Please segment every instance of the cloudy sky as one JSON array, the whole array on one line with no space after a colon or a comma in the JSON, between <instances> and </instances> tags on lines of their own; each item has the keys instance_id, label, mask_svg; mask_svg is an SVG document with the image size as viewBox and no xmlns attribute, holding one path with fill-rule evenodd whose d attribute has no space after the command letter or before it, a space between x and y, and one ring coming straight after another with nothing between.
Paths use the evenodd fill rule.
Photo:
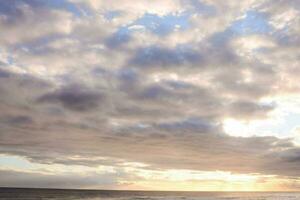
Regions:
<instances>
[{"instance_id":1,"label":"cloudy sky","mask_svg":"<svg viewBox=\"0 0 300 200\"><path fill-rule=\"evenodd\" d=\"M166 190L300 190L300 87L299 83L300 69L300 4L298 0L137 0L0 0L0 186L30 187Z\"/></svg>"}]
</instances>

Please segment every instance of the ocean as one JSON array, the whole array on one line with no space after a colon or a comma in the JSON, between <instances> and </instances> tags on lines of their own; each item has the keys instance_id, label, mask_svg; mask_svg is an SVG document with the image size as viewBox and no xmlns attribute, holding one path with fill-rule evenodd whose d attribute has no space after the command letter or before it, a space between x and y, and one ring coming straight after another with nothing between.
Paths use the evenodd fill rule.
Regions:
<instances>
[{"instance_id":1,"label":"ocean","mask_svg":"<svg viewBox=\"0 0 300 200\"><path fill-rule=\"evenodd\" d=\"M10 188L0 188L0 200L103 200L170 200L300 200L300 193L292 192L173 192L139 191L122 191L100 190L75 190L53 189L32 189Z\"/></svg>"}]
</instances>

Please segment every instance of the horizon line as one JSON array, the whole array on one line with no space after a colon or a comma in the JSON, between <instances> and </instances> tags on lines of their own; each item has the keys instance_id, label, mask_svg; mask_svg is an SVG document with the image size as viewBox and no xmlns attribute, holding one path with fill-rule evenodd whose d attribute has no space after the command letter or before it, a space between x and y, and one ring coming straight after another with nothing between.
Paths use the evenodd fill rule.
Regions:
<instances>
[{"instance_id":1,"label":"horizon line","mask_svg":"<svg viewBox=\"0 0 300 200\"><path fill-rule=\"evenodd\" d=\"M179 192L186 193L250 193L254 192L259 193L286 193L284 192L293 193L300 193L300 190L289 190L285 191L267 190L254 190L228 191L217 190L215 191L204 191L198 190L200 191L192 190L135 190L115 189L98 189L78 188L54 188L48 187L50 188L42 187L16 187L4 186L0 186L0 190L3 189L10 189L37 190L60 190L79 191L89 191L93 192L97 191L101 192L102 191L124 192L162 192L169 193L176 192L181 193Z\"/></svg>"}]
</instances>

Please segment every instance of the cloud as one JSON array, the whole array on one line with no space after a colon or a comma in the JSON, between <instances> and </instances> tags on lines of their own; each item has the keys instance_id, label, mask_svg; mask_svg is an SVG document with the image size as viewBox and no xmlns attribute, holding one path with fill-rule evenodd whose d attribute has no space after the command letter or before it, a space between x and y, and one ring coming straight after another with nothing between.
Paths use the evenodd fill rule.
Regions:
<instances>
[{"instance_id":1,"label":"cloud","mask_svg":"<svg viewBox=\"0 0 300 200\"><path fill-rule=\"evenodd\" d=\"M99 92L84 88L79 87L81 86L72 85L54 92L46 94L40 97L38 100L39 103L59 103L61 104L68 109L76 111L86 111L94 109L96 109L104 98Z\"/></svg>"},{"instance_id":2,"label":"cloud","mask_svg":"<svg viewBox=\"0 0 300 200\"><path fill-rule=\"evenodd\" d=\"M266 114L274 109L274 105L267 105L250 102L245 101L241 101L239 102L235 102L231 104L231 110L230 108L231 115L238 117L242 117L253 116L253 115L257 118L258 118L262 115L263 118L265 114Z\"/></svg>"},{"instance_id":3,"label":"cloud","mask_svg":"<svg viewBox=\"0 0 300 200\"><path fill-rule=\"evenodd\" d=\"M0 77L3 78L7 78L11 75L9 73L4 70L0 70Z\"/></svg>"},{"instance_id":4,"label":"cloud","mask_svg":"<svg viewBox=\"0 0 300 200\"><path fill-rule=\"evenodd\" d=\"M176 0L174 1L168 0L162 3L162 2L156 0L150 3L144 0L137 2L134 6L131 2L124 0L118 3L109 3L105 1L100 0L88 0L83 2L92 8L92 9L99 10L109 10L107 11L114 10L112 11L117 10L125 12L130 12L134 13L141 14L148 12L150 13L164 15L171 12L177 12L181 10L180 3L181 2ZM72 2L80 3L84 3L80 0L75 0Z\"/></svg>"},{"instance_id":5,"label":"cloud","mask_svg":"<svg viewBox=\"0 0 300 200\"><path fill-rule=\"evenodd\" d=\"M138 49L137 52L137 56L136 54L130 63L131 64L136 65L139 67L157 67L168 68L168 67L184 65L184 64L200 62L202 56L195 52L191 49L182 47L178 47L174 49L168 49L157 47L153 46L155 47L150 47L143 49Z\"/></svg>"},{"instance_id":6,"label":"cloud","mask_svg":"<svg viewBox=\"0 0 300 200\"><path fill-rule=\"evenodd\" d=\"M187 169L201 171L230 171L236 173L255 173L293 177L299 177L299 147L292 138L276 138L272 132L267 136L258 130L247 137L235 137L227 135L224 130L224 120L231 119L246 122L270 119L275 112L279 112L280 97L286 95L297 95L299 91L298 81L299 43L297 20L299 16L299 8L294 1L279 2L263 1L222 1L216 0L194 1L143 1L136 2L128 1L115 2L101 1L65 1L61 6L51 3L25 0L0 3L0 42L2 46L0 53L0 152L4 154L22 156L34 163L96 166L101 165L121 167L126 162L144 163L150 169ZM21 185L31 178L35 186L49 179L49 187L54 184L51 180L68 180L79 187L91 187L99 183L88 176L88 182L79 183L83 176L72 178L75 174L58 177L54 175L48 176L38 173L15 172L8 172L4 182ZM18 173L25 179L18 178ZM111 185L117 184L112 180Z\"/></svg>"},{"instance_id":7,"label":"cloud","mask_svg":"<svg viewBox=\"0 0 300 200\"><path fill-rule=\"evenodd\" d=\"M92 188L99 187L100 184L104 188L115 187L119 184L118 181L127 176L130 177L125 173L119 172L115 172L104 174L97 173L83 174L77 174L72 172L65 174L47 174L43 173L27 172L8 170L0 170L0 173L2 178L0 182L0 187L23 187L25 186L29 188L56 188L54 189L61 188L69 189L80 188Z\"/></svg>"},{"instance_id":8,"label":"cloud","mask_svg":"<svg viewBox=\"0 0 300 200\"><path fill-rule=\"evenodd\" d=\"M102 100L102 94L95 90L88 89L81 86L69 86L53 91L51 85L41 84L38 80L33 78L27 79L21 75L12 73L8 77L4 77L6 84L4 88L7 94L2 101L8 103L22 91L30 95L29 101L16 101L14 115L11 114L12 110L7 109L7 116L2 115L1 153L24 156L34 162L43 163L52 163L77 164L91 166L103 164L103 160L86 159L82 161L70 159L75 155L93 158L96 154L109 158L117 158L125 161L146 163L155 168L173 169L216 170L233 171L243 173L274 173L284 175L296 175L300 172L296 169L287 172L284 168L274 170L272 166L280 161L271 156L274 152L283 153L296 147L290 142L282 151L281 140L274 137L239 138L228 136L223 133L219 118L224 116L224 110L211 112L207 107L214 97L206 90L202 91L192 85L185 85L179 82L165 82L162 86L141 85L135 77L134 72L117 74L121 79L139 85L132 91L125 91L131 98L115 99L111 102ZM250 102L238 102L222 109L232 109L230 116L237 117L245 116L245 118L269 111L272 107L260 105ZM37 108L33 103L25 109L19 106L35 101L33 100L38 99L41 104ZM193 109L206 109L208 113L195 112L186 110L195 102ZM99 105L109 108L109 112L94 112ZM199 100L194 102L195 90L199 90ZM179 105L170 111L165 105L173 105ZM286 167L293 167L298 162L291 162ZM17 123L21 125L21 129L13 126ZM25 115L26 111L30 110L30 117ZM105 95L111 95L112 91L106 91ZM53 104L54 106L49 107L43 103ZM137 156L136 151L145 152ZM22 134L26 134L26 139L22 139ZM75 113L84 111L85 115ZM169 114L173 112L177 112L176 116ZM56 106L63 106L63 111ZM71 114L68 110L77 112ZM49 92L45 94L45 87ZM131 107L131 100L135 106ZM126 105L129 110L123 109ZM136 115L135 119L129 116ZM23 79L28 81L25 85ZM16 88L12 90L6 87ZM182 98L187 100L180 102ZM186 102L190 102L187 107ZM23 84L19 85L20 80Z\"/></svg>"},{"instance_id":9,"label":"cloud","mask_svg":"<svg viewBox=\"0 0 300 200\"><path fill-rule=\"evenodd\" d=\"M16 125L20 124L22 125L29 124L33 123L33 121L30 117L26 116L8 116L3 118L5 118L5 119L4 123L13 124L11 125Z\"/></svg>"},{"instance_id":10,"label":"cloud","mask_svg":"<svg viewBox=\"0 0 300 200\"><path fill-rule=\"evenodd\" d=\"M20 44L51 35L56 34L67 34L71 29L71 22L72 16L68 13L63 11L57 10L48 9L41 4L40 2L36 1L24 0L26 1L21 1L1 2L0 6L0 10L1 16L0 20L1 34L0 33L1 38L0 43L3 45L11 45ZM43 20L47 18L47 21ZM30 27L30 31L29 31L28 27Z\"/></svg>"}]
</instances>

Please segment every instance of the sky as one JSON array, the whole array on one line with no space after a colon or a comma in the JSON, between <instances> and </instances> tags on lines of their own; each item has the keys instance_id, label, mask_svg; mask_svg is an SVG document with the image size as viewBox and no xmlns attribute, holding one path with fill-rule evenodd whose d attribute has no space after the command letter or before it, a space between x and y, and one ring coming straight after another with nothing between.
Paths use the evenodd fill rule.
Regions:
<instances>
[{"instance_id":1,"label":"sky","mask_svg":"<svg viewBox=\"0 0 300 200\"><path fill-rule=\"evenodd\" d=\"M94 0L0 0L0 186L15 187L79 188L137 190L240 191L300 191L300 61L300 0L150 0L120 0L116 1Z\"/></svg>"}]
</instances>

